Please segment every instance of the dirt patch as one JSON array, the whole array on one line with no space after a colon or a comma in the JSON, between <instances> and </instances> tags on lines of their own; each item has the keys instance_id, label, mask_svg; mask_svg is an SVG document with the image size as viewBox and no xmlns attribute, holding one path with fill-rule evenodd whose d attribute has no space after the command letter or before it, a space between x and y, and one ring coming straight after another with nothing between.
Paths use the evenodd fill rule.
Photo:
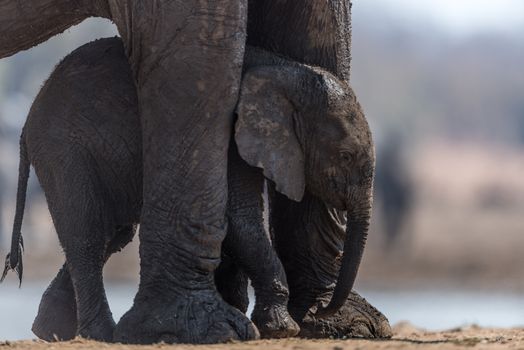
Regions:
<instances>
[{"instance_id":1,"label":"dirt patch","mask_svg":"<svg viewBox=\"0 0 524 350\"><path fill-rule=\"evenodd\" d=\"M170 345L160 344L149 346L134 346L115 344L106 344L77 339L73 341L61 343L48 343L40 341L5 342L0 343L0 349L35 350L63 350L82 349L89 350L93 349L124 350L139 349L147 350L151 349L194 350L253 350L257 349L270 350L335 350L358 349L362 350L369 349L375 350L390 349L433 349L439 350L450 349L494 349L509 349L524 350L524 329L483 329L476 327L461 328L443 332L427 332L413 327L407 324L402 324L395 327L395 335L393 339L385 341L359 340L303 340L299 339L267 340L243 343L233 343L218 345L197 346L189 345Z\"/></svg>"}]
</instances>

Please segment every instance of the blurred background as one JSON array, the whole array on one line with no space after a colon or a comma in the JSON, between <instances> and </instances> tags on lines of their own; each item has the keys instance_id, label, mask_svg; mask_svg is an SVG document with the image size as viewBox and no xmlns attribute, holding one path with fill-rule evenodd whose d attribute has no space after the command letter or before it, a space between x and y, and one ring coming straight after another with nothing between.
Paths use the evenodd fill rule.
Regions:
<instances>
[{"instance_id":1,"label":"blurred background","mask_svg":"<svg viewBox=\"0 0 524 350\"><path fill-rule=\"evenodd\" d=\"M503 327L524 326L524 70L524 3L520 0L354 0L353 19L352 83L369 118L377 146L377 168L375 209L370 239L356 289L386 314L394 324L405 319L418 327L442 329L469 324ZM18 141L30 104L55 65L70 51L91 40L116 34L114 26L105 20L89 20L40 46L0 61L0 253L3 257L8 251L14 209L18 166ZM41 295L63 261L44 198L36 179L32 175L23 230L25 241L25 278L21 290L13 273L0 288L0 340L31 338L30 328ZM111 261L105 274L110 303L117 319L130 307L137 286L138 266L137 241Z\"/></svg>"}]
</instances>

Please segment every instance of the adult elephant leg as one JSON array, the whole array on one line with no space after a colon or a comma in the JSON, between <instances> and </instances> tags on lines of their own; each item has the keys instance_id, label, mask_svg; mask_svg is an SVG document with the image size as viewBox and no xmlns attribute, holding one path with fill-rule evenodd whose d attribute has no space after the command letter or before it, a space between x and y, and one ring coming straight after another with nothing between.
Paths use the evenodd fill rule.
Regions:
<instances>
[{"instance_id":1,"label":"adult elephant leg","mask_svg":"<svg viewBox=\"0 0 524 350\"><path fill-rule=\"evenodd\" d=\"M0 0L0 42L0 58L6 57L14 54L20 51L28 49L42 42L74 25L79 23L85 19L93 16L109 18L110 15L107 1L99 0L42 0L36 1Z\"/></svg>"},{"instance_id":2,"label":"adult elephant leg","mask_svg":"<svg viewBox=\"0 0 524 350\"><path fill-rule=\"evenodd\" d=\"M32 331L39 338L47 341L66 340L71 340L76 336L77 326L77 310L75 294L70 274L65 263L56 276L52 281L44 293L40 302L38 312L32 326ZM115 235L108 244L108 250L104 259L107 261L111 255L122 250L133 238L137 227L133 225L127 225L125 226L118 226L115 231Z\"/></svg>"},{"instance_id":3,"label":"adult elephant leg","mask_svg":"<svg viewBox=\"0 0 524 350\"><path fill-rule=\"evenodd\" d=\"M357 293L352 292L343 307L332 316L324 319L317 319L308 311L315 310L322 304L327 305L331 298L340 268L341 252L344 247L346 218L345 213L332 209L320 200L308 194L301 203L293 202L272 189L270 196L270 225L275 236L275 246L285 268L290 290L289 312L298 321L301 328L300 336L309 338L350 337L382 338L391 336L391 330L387 318Z\"/></svg>"},{"instance_id":4,"label":"adult elephant leg","mask_svg":"<svg viewBox=\"0 0 524 350\"><path fill-rule=\"evenodd\" d=\"M247 340L257 337L256 328L241 312L224 302L216 290L213 274L220 260L221 245L226 231L225 215L227 196L227 153L232 125L233 112L237 99L245 44L246 2L237 0L179 1L162 0L151 2L110 0L113 18L123 37L137 82L142 127L144 171L143 182L143 205L140 235L140 250L141 268L139 289L132 308L120 320L115 333L115 341L130 343L150 343L162 341L173 343L213 343L236 339Z\"/></svg>"}]
</instances>

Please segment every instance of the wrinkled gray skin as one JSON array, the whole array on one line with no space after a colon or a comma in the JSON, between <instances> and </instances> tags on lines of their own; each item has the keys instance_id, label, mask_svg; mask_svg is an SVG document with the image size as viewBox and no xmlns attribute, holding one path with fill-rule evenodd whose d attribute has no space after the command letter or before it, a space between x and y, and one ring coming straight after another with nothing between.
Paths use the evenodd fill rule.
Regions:
<instances>
[{"instance_id":1,"label":"wrinkled gray skin","mask_svg":"<svg viewBox=\"0 0 524 350\"><path fill-rule=\"evenodd\" d=\"M143 180L140 240L140 285L132 307L117 325L116 340L128 343L178 342L189 343L216 343L234 339L247 340L257 338L257 330L246 316L222 300L215 287L214 271L220 263L221 246L226 234L227 174L227 153L233 122L233 113L238 97L246 37L247 0L195 0L179 1L167 0L149 1L127 0L43 0L27 2L16 0L0 0L0 59L40 43L89 17L105 17L115 22L123 40L126 54L136 83L142 133L143 165ZM94 262L67 260L73 269L101 270L101 266ZM78 301L88 309L92 302L90 295L99 295L98 291L89 287ZM98 286L101 272L88 275L87 285ZM91 254L101 254L96 246L87 246ZM90 335L87 327L82 335ZM64 168L70 160L65 159ZM82 322L88 326L89 319Z\"/></svg>"},{"instance_id":2,"label":"wrinkled gray skin","mask_svg":"<svg viewBox=\"0 0 524 350\"><path fill-rule=\"evenodd\" d=\"M289 63L277 57L251 49L246 56L246 75L238 108L237 142L248 158L259 148L271 159L288 159L288 164L300 159L301 148L293 150L290 141L296 141L296 129L290 123L294 117L295 122L312 127L326 127L328 135L317 130L312 140L319 137L345 146L347 152L360 144L358 135L367 130L354 129L355 121L362 122L363 115L353 96L349 88L323 71ZM89 96L88 101L98 101L87 118L88 126L103 124L103 134L114 134L125 140L137 139L138 135L128 135L117 127L124 121L131 126L130 117L119 115L118 105L104 104L111 91L118 91L117 100L133 100L122 95L132 90L131 79L113 72L121 72L125 62L123 55L119 56L118 39L107 39L87 45L73 53L60 64L39 95L32 109L26 125L22 145L28 147L29 156L46 191L47 197L58 207L52 217L59 217L69 209L60 207L60 188L52 188L43 181L50 176L63 178L65 183L71 172L58 167L52 160L57 158L57 153L66 154L75 153L66 140L76 130L71 130L70 124L86 127L86 116L78 111L78 106L88 106L84 96ZM260 174L241 161L235 151L230 153L230 184L228 212L230 230L225 242L225 251L231 251L253 280L257 295L257 303L253 317L265 337L296 335L297 325L289 324L286 310L287 288L280 264L276 264L262 227L260 195L261 189ZM66 320L52 327L58 316L52 310L75 310L71 287L67 288L67 270L63 269L48 290L41 304L39 315L33 328L36 334L47 339L52 339L52 334L58 334L63 340L74 334L74 329L67 329L72 322ZM109 157L102 147L87 143L84 147L99 164L111 164L112 169L136 169L139 162L119 153ZM100 181L113 171L93 171L92 187L117 188L112 181ZM127 242L129 235L112 230L103 238L110 247ZM300 178L304 178L303 169L294 169L288 165L286 171L296 171L296 181L277 183L291 196ZM65 249L77 238L65 228L56 227ZM90 75L93 83L89 86L75 84L69 77L77 78ZM257 125L266 126L274 123L270 138L258 132ZM266 172L273 176L272 169L278 173L280 164L269 163ZM112 136L111 149L124 148ZM126 211L130 213L140 204L132 197L134 205ZM62 119L68 120L68 125L56 130ZM87 163L83 166L85 172L96 167ZM132 106L123 109L132 115L136 115ZM345 137L333 138L333 129ZM67 305L60 299L71 300L73 306ZM138 220L135 216L127 218L129 223ZM321 158L327 157L322 149L318 153ZM49 125L49 132L42 132L44 125ZM98 226L97 222L86 223L86 226ZM108 202L104 196L95 202ZM117 215L111 221L121 224ZM71 213L74 222L82 221ZM130 183L128 187L135 188L140 185ZM117 250L111 247L106 256ZM29 151L34 143L40 147ZM289 103L300 107L289 109ZM49 141L52 135L58 138L53 142ZM79 254L73 247L71 254ZM59 103L65 99L71 104ZM335 195L337 189L333 189L330 194ZM63 193L61 197L74 197ZM73 275L73 280L83 278ZM82 192L78 188L71 193ZM74 182L71 187L80 186ZM241 235L247 231L253 234ZM338 171L348 171L344 167ZM291 151L299 154L285 153ZM88 135L81 139L89 139Z\"/></svg>"},{"instance_id":3,"label":"wrinkled gray skin","mask_svg":"<svg viewBox=\"0 0 524 350\"><path fill-rule=\"evenodd\" d=\"M313 142L307 137L299 138L305 148L305 169L307 185L303 199L298 203L273 191L270 197L270 225L276 248L285 268L290 288L289 311L301 327L301 336L320 338L329 337L391 337L391 331L388 321L382 314L354 292L346 296L348 281L352 281L357 270L347 271L351 276L345 280L339 273L341 263L340 254L346 241L344 259L359 259L369 223L371 203L371 186L369 167L372 158L370 147L371 141L369 132L364 132L359 143L363 152L352 160L353 169L360 168L361 172L338 173L348 181L333 176L332 164L347 164L343 148L334 148L329 158L316 157L316 150L323 149L317 144L323 141L320 136ZM348 85L350 74L351 24L351 2L346 0L304 1L282 0L258 0L250 2L248 25L248 43L289 57L293 60L324 68ZM337 187L345 196L335 196L327 199L322 195ZM324 311L322 319L314 312L331 301L337 301ZM364 119L356 118L356 127L362 130L368 129ZM360 241L357 245L347 245L354 237ZM309 178L319 179L313 185L309 186ZM332 314L338 305L343 305L336 313Z\"/></svg>"},{"instance_id":4,"label":"wrinkled gray skin","mask_svg":"<svg viewBox=\"0 0 524 350\"><path fill-rule=\"evenodd\" d=\"M138 90L144 154L144 178L141 241L141 282L133 307L117 326L117 339L124 342L147 343L157 341L210 343L234 339L252 339L257 334L248 321L221 301L215 290L212 273L219 261L221 242L225 236L226 152L239 83L246 29L246 0L191 1L177 2L162 0L147 6L142 2L129 0L90 1L42 0L35 5L11 0L0 0L0 57L5 57L37 44L90 16L108 17L116 23L123 38ZM314 318L302 319L302 315L322 301L329 300L338 275L339 257L345 236L343 213L338 213L335 205L326 205L308 189L300 206L284 197L273 196L271 206L281 208L280 212L295 211L297 217L281 219L272 213L273 230L277 243L283 240L293 247L303 247L296 256L289 256L277 245L287 271L297 270L301 264L314 267L308 273L292 276L290 308L300 310L295 314L312 336L363 335L387 336L386 324L384 317L374 317L372 308L353 293L345 302L338 318L325 318L321 323ZM350 60L350 0L299 1L289 0L257 0L250 3L248 43L289 56L294 60L324 67L348 84ZM311 249L308 242L322 242L323 233L329 233L326 243ZM361 213L359 223L349 230L363 226L365 215ZM343 299L345 293L336 293L334 301ZM347 290L352 283L344 282L340 291ZM172 318L172 314L183 314L179 322ZM351 269L348 280L352 282L356 270ZM350 328L357 320L362 327ZM331 313L337 307L330 307L324 315ZM359 328L366 328L367 332L355 332ZM195 332L184 332L187 327ZM354 257L353 266L359 265Z\"/></svg>"},{"instance_id":5,"label":"wrinkled gray skin","mask_svg":"<svg viewBox=\"0 0 524 350\"><path fill-rule=\"evenodd\" d=\"M107 303L101 278L96 289L99 295L91 295L92 302L87 309L82 302L83 291L93 289L84 282L92 271L75 268L69 261L94 261L102 267L111 254L123 248L134 236L135 226L140 220L142 177L140 131L137 102L131 73L119 37L95 41L85 45L72 53L59 64L36 98L28 117L21 140L21 154L20 177L14 235L15 250L20 237L29 167L32 163L46 196L59 239L66 255L66 263L45 293L33 329L36 335L48 341L72 339L76 334L86 334L99 340L109 341L113 339L114 322ZM224 249L253 282L257 299L253 319L264 338L294 337L300 330L287 311L289 293L284 271L264 229L262 196L264 179L260 170L251 167L242 161L234 144L230 148L229 163L228 234L224 242ZM99 247L100 254L89 254L89 248ZM234 306L242 307L238 301L231 300ZM104 141L98 142L97 135Z\"/></svg>"}]
</instances>

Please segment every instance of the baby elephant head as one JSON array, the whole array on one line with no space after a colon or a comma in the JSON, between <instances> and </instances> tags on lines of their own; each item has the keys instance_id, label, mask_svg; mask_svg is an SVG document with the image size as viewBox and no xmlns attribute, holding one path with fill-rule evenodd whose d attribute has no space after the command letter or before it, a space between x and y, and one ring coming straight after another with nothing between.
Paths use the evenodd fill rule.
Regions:
<instances>
[{"instance_id":1,"label":"baby elephant head","mask_svg":"<svg viewBox=\"0 0 524 350\"><path fill-rule=\"evenodd\" d=\"M354 283L364 249L370 221L375 158L372 136L366 119L352 89L333 75L321 69L298 65L286 66L260 66L245 72L237 111L238 117L235 136L240 155L251 165L262 168L266 177L274 182L277 190L295 201L300 201L306 189L334 208L348 211L347 231L342 263L336 288L328 306L316 313L316 317L325 317L334 313L345 303Z\"/></svg>"}]
</instances>

